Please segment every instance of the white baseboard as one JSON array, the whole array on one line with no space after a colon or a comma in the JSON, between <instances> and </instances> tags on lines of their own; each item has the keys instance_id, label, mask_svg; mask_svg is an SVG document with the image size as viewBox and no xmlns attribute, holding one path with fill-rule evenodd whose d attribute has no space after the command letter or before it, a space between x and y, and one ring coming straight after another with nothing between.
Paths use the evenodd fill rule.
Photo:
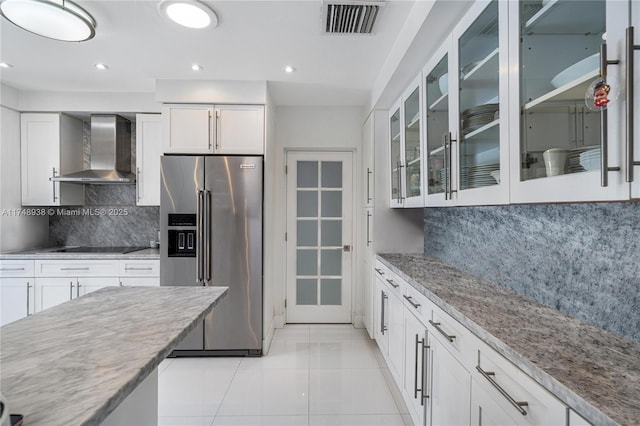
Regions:
<instances>
[{"instance_id":1,"label":"white baseboard","mask_svg":"<svg viewBox=\"0 0 640 426\"><path fill-rule=\"evenodd\" d=\"M358 329L362 329L366 327L365 326L364 321L362 316L358 315L353 317L353 327Z\"/></svg>"},{"instance_id":2,"label":"white baseboard","mask_svg":"<svg viewBox=\"0 0 640 426\"><path fill-rule=\"evenodd\" d=\"M275 329L284 328L285 322L284 316L282 315L275 315L273 318L273 328Z\"/></svg>"}]
</instances>

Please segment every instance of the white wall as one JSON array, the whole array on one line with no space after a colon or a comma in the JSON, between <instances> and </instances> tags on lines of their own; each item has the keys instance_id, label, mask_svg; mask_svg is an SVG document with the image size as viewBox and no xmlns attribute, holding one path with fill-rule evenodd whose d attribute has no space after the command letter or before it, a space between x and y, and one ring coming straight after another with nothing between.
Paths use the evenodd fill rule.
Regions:
<instances>
[{"instance_id":1,"label":"white wall","mask_svg":"<svg viewBox=\"0 0 640 426\"><path fill-rule=\"evenodd\" d=\"M21 208L20 163L20 114L15 108L19 99L17 91L9 87L2 85L0 89L0 224L0 252L39 247L47 244L48 238L48 216L33 217L19 215Z\"/></svg>"},{"instance_id":2,"label":"white wall","mask_svg":"<svg viewBox=\"0 0 640 426\"><path fill-rule=\"evenodd\" d=\"M359 154L362 142L362 121L363 111L361 107L320 107L308 106L304 107L282 106L277 108L276 123L276 141L273 160L270 170L274 179L273 185L274 191L272 205L265 208L273 208L273 223L265 223L265 227L271 227L272 242L270 259L273 263L273 292L276 327L280 327L286 322L284 303L286 292L286 248L284 238L286 227L286 189L284 169L287 150L346 150L354 152L354 213L357 206L355 200L360 199L361 182L358 177L362 176ZM354 299L354 310L359 310L358 305L361 301ZM361 294L358 289L354 288L352 294ZM355 226L352 240L355 242ZM355 270L355 258L352 263ZM353 279L354 286L358 281Z\"/></svg>"}]
</instances>

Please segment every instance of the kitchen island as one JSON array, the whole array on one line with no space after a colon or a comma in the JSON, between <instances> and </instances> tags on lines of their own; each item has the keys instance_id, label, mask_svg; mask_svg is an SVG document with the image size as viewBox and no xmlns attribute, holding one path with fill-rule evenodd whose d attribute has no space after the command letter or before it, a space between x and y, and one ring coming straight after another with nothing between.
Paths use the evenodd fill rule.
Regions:
<instances>
[{"instance_id":1,"label":"kitchen island","mask_svg":"<svg viewBox=\"0 0 640 426\"><path fill-rule=\"evenodd\" d=\"M141 406L127 402L132 398L146 402L147 407L140 407L143 415L150 415L148 424L155 424L157 420L157 367L180 341L211 311L227 292L227 287L107 287L9 324L0 328L0 390L7 400L10 412L24 415L25 423L31 426L61 424L77 425L122 424L124 417L132 424L142 424L134 417L120 408ZM142 385L144 395L136 395L136 387Z\"/></svg>"}]
</instances>

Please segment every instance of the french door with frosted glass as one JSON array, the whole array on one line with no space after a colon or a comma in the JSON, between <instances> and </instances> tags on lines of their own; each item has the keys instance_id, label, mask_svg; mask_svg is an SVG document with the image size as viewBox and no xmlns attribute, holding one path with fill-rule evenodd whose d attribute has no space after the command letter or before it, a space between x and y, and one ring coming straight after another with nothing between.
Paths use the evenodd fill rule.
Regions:
<instances>
[{"instance_id":1,"label":"french door with frosted glass","mask_svg":"<svg viewBox=\"0 0 640 426\"><path fill-rule=\"evenodd\" d=\"M351 323L351 278L352 202L352 154L348 152L288 152L287 157L287 281L287 323Z\"/></svg>"}]
</instances>

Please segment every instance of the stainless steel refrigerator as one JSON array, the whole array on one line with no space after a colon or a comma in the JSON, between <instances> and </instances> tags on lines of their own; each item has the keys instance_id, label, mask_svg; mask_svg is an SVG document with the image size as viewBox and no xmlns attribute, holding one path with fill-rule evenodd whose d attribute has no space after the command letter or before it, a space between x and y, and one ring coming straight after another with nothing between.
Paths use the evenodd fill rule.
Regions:
<instances>
[{"instance_id":1,"label":"stainless steel refrigerator","mask_svg":"<svg viewBox=\"0 0 640 426\"><path fill-rule=\"evenodd\" d=\"M244 355L262 355L262 307L263 281L262 260L263 158L256 156L204 156L166 155L161 158L161 173L162 181L160 215L161 237L160 281L162 286L228 286L229 290L227 295L202 322L174 350L172 356Z\"/></svg>"}]
</instances>

